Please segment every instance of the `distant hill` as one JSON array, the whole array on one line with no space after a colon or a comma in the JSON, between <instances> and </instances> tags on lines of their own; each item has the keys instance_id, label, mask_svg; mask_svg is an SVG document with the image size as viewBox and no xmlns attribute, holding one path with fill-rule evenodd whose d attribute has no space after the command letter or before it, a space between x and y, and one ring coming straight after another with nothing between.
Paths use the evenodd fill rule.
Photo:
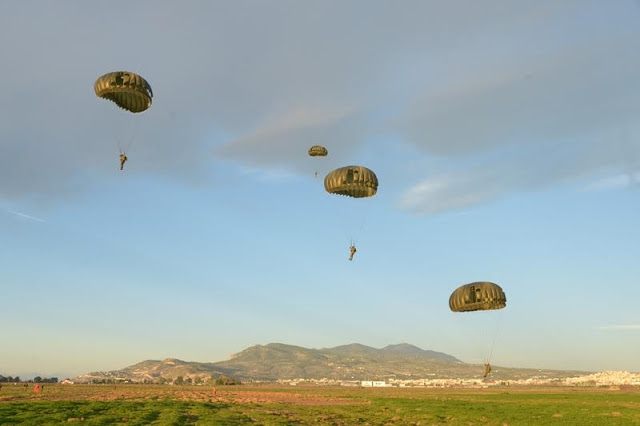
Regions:
<instances>
[{"instance_id":1,"label":"distant hill","mask_svg":"<svg viewBox=\"0 0 640 426\"><path fill-rule=\"evenodd\" d=\"M189 362L176 359L148 360L120 370L91 373L78 377L77 381L112 380L142 382L170 382L179 377L196 384L223 375L247 381L274 381L278 379L308 379L367 380L437 378L479 378L485 370L482 366L467 364L448 354L424 349L406 343L387 346L379 349L356 343L329 348L313 349L278 343L252 346L232 356L229 360L212 363ZM494 366L492 375L493 379L524 379L532 377L569 377L579 372L505 368Z\"/></svg>"},{"instance_id":2,"label":"distant hill","mask_svg":"<svg viewBox=\"0 0 640 426\"><path fill-rule=\"evenodd\" d=\"M333 348L329 348L319 349L321 351L338 355L347 356L370 356L374 357L377 356L382 355L381 350L379 349L356 343L346 345L338 346Z\"/></svg>"},{"instance_id":3,"label":"distant hill","mask_svg":"<svg viewBox=\"0 0 640 426\"><path fill-rule=\"evenodd\" d=\"M171 382L180 377L191 379L193 383L209 380L212 377L218 377L222 375L230 376L229 372L215 367L212 363L189 362L171 358L163 360L147 360L119 370L92 372L78 377L73 381L87 382L107 380L158 383Z\"/></svg>"},{"instance_id":4,"label":"distant hill","mask_svg":"<svg viewBox=\"0 0 640 426\"><path fill-rule=\"evenodd\" d=\"M391 355L431 359L449 362L461 362L460 360L450 355L443 353L430 350L425 350L410 344L402 343L404 344L390 345L384 347L381 351L386 354Z\"/></svg>"},{"instance_id":5,"label":"distant hill","mask_svg":"<svg viewBox=\"0 0 640 426\"><path fill-rule=\"evenodd\" d=\"M374 358L395 357L418 358L429 359L450 362L462 362L454 357L444 353L428 350L424 350L416 346L405 343L394 345L389 345L381 349L374 348L364 345L356 343L352 344L340 346L320 350L324 352L337 355L350 356L364 356Z\"/></svg>"}]
</instances>

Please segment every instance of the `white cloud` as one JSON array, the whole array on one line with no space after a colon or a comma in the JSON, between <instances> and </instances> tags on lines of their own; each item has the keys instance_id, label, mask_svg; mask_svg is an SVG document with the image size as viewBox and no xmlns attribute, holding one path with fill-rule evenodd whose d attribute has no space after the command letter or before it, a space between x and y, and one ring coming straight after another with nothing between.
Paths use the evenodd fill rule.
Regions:
<instances>
[{"instance_id":1,"label":"white cloud","mask_svg":"<svg viewBox=\"0 0 640 426\"><path fill-rule=\"evenodd\" d=\"M561 140L517 147L498 147L480 157L447 157L439 161L440 167L434 175L410 187L400 197L400 207L420 215L471 207L520 192L539 190L554 186L577 183L605 175L612 177L595 185L591 189L600 189L611 188L621 185L624 175L620 173L627 169L629 162L624 150L611 141L612 136L610 131L594 132L589 138L574 140ZM625 184L630 184L628 175Z\"/></svg>"},{"instance_id":2,"label":"white cloud","mask_svg":"<svg viewBox=\"0 0 640 426\"><path fill-rule=\"evenodd\" d=\"M597 191L604 190L617 189L621 188L628 187L634 184L634 178L632 174L622 174L603 178L591 183L584 187L583 191Z\"/></svg>"},{"instance_id":3,"label":"white cloud","mask_svg":"<svg viewBox=\"0 0 640 426\"><path fill-rule=\"evenodd\" d=\"M466 208L492 200L504 191L491 175L481 174L482 175L452 176L443 176L422 182L409 189L400 198L400 207L420 214L428 214L451 210L457 210Z\"/></svg>"}]
</instances>

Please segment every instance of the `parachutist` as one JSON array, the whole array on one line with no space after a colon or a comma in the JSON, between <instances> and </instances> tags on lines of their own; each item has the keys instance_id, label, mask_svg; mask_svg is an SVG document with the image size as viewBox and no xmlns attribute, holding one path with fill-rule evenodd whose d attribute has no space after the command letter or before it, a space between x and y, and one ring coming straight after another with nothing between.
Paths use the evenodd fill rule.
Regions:
<instances>
[{"instance_id":1,"label":"parachutist","mask_svg":"<svg viewBox=\"0 0 640 426\"><path fill-rule=\"evenodd\" d=\"M124 165L128 159L126 155L123 153L121 153L119 157L120 161L120 170L123 170Z\"/></svg>"},{"instance_id":2,"label":"parachutist","mask_svg":"<svg viewBox=\"0 0 640 426\"><path fill-rule=\"evenodd\" d=\"M351 245L349 249L350 250L350 254L349 259L351 262L353 259L354 254L355 256L356 251L357 251L355 246L353 245Z\"/></svg>"},{"instance_id":3,"label":"parachutist","mask_svg":"<svg viewBox=\"0 0 640 426\"><path fill-rule=\"evenodd\" d=\"M483 377L486 378L489 373L490 375L491 371L491 366L489 362L485 362L484 364L485 368L485 373Z\"/></svg>"},{"instance_id":4,"label":"parachutist","mask_svg":"<svg viewBox=\"0 0 640 426\"><path fill-rule=\"evenodd\" d=\"M116 105L129 113L134 114L142 113L151 107L153 95L151 87L147 81L139 75L128 71L117 71L105 74L99 77L94 84L94 90L97 97L108 100L115 103ZM127 160L126 154L134 140L133 134L126 137L123 134L118 142L118 147L120 166L120 170L124 170L124 165ZM131 126L139 119L131 119ZM122 145L125 141L127 145Z\"/></svg>"},{"instance_id":5,"label":"parachutist","mask_svg":"<svg viewBox=\"0 0 640 426\"><path fill-rule=\"evenodd\" d=\"M328 155L328 150L324 147L319 145L315 145L310 148L308 152L309 156L314 157L324 157ZM318 174L317 170L314 175L317 179Z\"/></svg>"}]
</instances>

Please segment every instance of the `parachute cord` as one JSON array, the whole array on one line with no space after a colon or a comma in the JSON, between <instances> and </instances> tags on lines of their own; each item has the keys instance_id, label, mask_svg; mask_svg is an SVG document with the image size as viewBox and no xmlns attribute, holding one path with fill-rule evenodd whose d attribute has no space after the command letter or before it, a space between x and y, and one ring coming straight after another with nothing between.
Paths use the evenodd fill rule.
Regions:
<instances>
[{"instance_id":1,"label":"parachute cord","mask_svg":"<svg viewBox=\"0 0 640 426\"><path fill-rule=\"evenodd\" d=\"M133 141L132 137L126 144L124 150L123 148L123 153L126 155L130 149Z\"/></svg>"},{"instance_id":2,"label":"parachute cord","mask_svg":"<svg viewBox=\"0 0 640 426\"><path fill-rule=\"evenodd\" d=\"M366 224L368 218L369 217L365 214L361 223L360 228L357 235L358 237L362 234Z\"/></svg>"},{"instance_id":3,"label":"parachute cord","mask_svg":"<svg viewBox=\"0 0 640 426\"><path fill-rule=\"evenodd\" d=\"M344 217L342 229L344 237L344 241L349 243L349 246L358 246L361 235L367 224L368 217L368 213L365 209L364 213L361 213L361 209L356 209L357 206L349 205L343 205L339 213L339 217Z\"/></svg>"},{"instance_id":4,"label":"parachute cord","mask_svg":"<svg viewBox=\"0 0 640 426\"><path fill-rule=\"evenodd\" d=\"M130 116L126 125L126 134L118 134L114 130L114 134L118 147L118 154L127 154L131 148L136 138L137 133L139 126L138 120L131 114L126 114ZM117 123L112 124L114 129L122 127Z\"/></svg>"},{"instance_id":5,"label":"parachute cord","mask_svg":"<svg viewBox=\"0 0 640 426\"><path fill-rule=\"evenodd\" d=\"M129 130L128 134L130 135L126 144L124 148L124 154L128 154L127 153L131 148L134 142L137 138L137 132L139 128L138 121L134 117L130 117L129 120Z\"/></svg>"},{"instance_id":6,"label":"parachute cord","mask_svg":"<svg viewBox=\"0 0 640 426\"><path fill-rule=\"evenodd\" d=\"M362 234L366 224L368 217L366 213L362 216L362 220L360 224L359 230L355 234L352 240L352 245L356 245L358 243L359 239Z\"/></svg>"},{"instance_id":7,"label":"parachute cord","mask_svg":"<svg viewBox=\"0 0 640 426\"><path fill-rule=\"evenodd\" d=\"M502 312L500 312L496 321L495 329L493 334L492 343L490 349L489 357L487 362L490 363L492 362L493 354L500 326L502 321L502 316L503 318Z\"/></svg>"}]
</instances>

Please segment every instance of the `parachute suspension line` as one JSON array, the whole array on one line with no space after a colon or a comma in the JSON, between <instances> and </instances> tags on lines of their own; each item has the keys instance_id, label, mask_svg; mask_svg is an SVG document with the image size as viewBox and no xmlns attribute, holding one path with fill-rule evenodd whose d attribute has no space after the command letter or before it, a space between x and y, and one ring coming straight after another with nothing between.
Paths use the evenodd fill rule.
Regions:
<instances>
[{"instance_id":1,"label":"parachute suspension line","mask_svg":"<svg viewBox=\"0 0 640 426\"><path fill-rule=\"evenodd\" d=\"M128 116L126 126L124 126L124 131L121 127L119 123L123 118L118 117L111 126L114 130L114 138L116 139L118 151L119 154L127 154L132 145L134 140L136 139L136 135L139 125L138 121L131 115L127 114ZM116 129L120 129L119 133Z\"/></svg>"},{"instance_id":2,"label":"parachute suspension line","mask_svg":"<svg viewBox=\"0 0 640 426\"><path fill-rule=\"evenodd\" d=\"M125 135L122 131L122 125L120 122L121 118L119 116L119 112L117 111L113 113L111 122L111 126L113 137L116 141L118 150L118 154L124 154L124 143Z\"/></svg>"},{"instance_id":3,"label":"parachute suspension line","mask_svg":"<svg viewBox=\"0 0 640 426\"><path fill-rule=\"evenodd\" d=\"M363 214L360 216L360 222L356 232L352 233L352 237L351 238L352 242L351 245L357 245L363 232L366 227L368 218L369 217L367 208L365 209Z\"/></svg>"},{"instance_id":4,"label":"parachute suspension line","mask_svg":"<svg viewBox=\"0 0 640 426\"><path fill-rule=\"evenodd\" d=\"M495 327L492 338L492 342L490 348L489 357L487 361L487 362L491 363L495 346L495 345L500 327L502 322L503 313L499 312L495 322Z\"/></svg>"},{"instance_id":5,"label":"parachute suspension line","mask_svg":"<svg viewBox=\"0 0 640 426\"><path fill-rule=\"evenodd\" d=\"M356 242L357 243L365 228L365 227L368 217L367 213L365 211L365 213L362 217L361 224L360 222L360 227L355 237L354 242Z\"/></svg>"},{"instance_id":6,"label":"parachute suspension line","mask_svg":"<svg viewBox=\"0 0 640 426\"><path fill-rule=\"evenodd\" d=\"M353 231L349 232L349 238L350 246L358 244L360 235L362 230L362 227L360 227L360 228L358 231L354 232Z\"/></svg>"},{"instance_id":7,"label":"parachute suspension line","mask_svg":"<svg viewBox=\"0 0 640 426\"><path fill-rule=\"evenodd\" d=\"M362 219L359 227L356 232L350 231L352 230L345 231L345 238L349 240L350 247L351 246L357 246L358 243L361 236L366 222L367 216L366 214L362 216Z\"/></svg>"},{"instance_id":8,"label":"parachute suspension line","mask_svg":"<svg viewBox=\"0 0 640 426\"><path fill-rule=\"evenodd\" d=\"M139 128L139 120L136 120L131 114L129 117L128 130L127 135L130 135L125 140L125 144L124 142L122 152L126 155L131 148L134 142L137 138L137 132Z\"/></svg>"}]
</instances>

